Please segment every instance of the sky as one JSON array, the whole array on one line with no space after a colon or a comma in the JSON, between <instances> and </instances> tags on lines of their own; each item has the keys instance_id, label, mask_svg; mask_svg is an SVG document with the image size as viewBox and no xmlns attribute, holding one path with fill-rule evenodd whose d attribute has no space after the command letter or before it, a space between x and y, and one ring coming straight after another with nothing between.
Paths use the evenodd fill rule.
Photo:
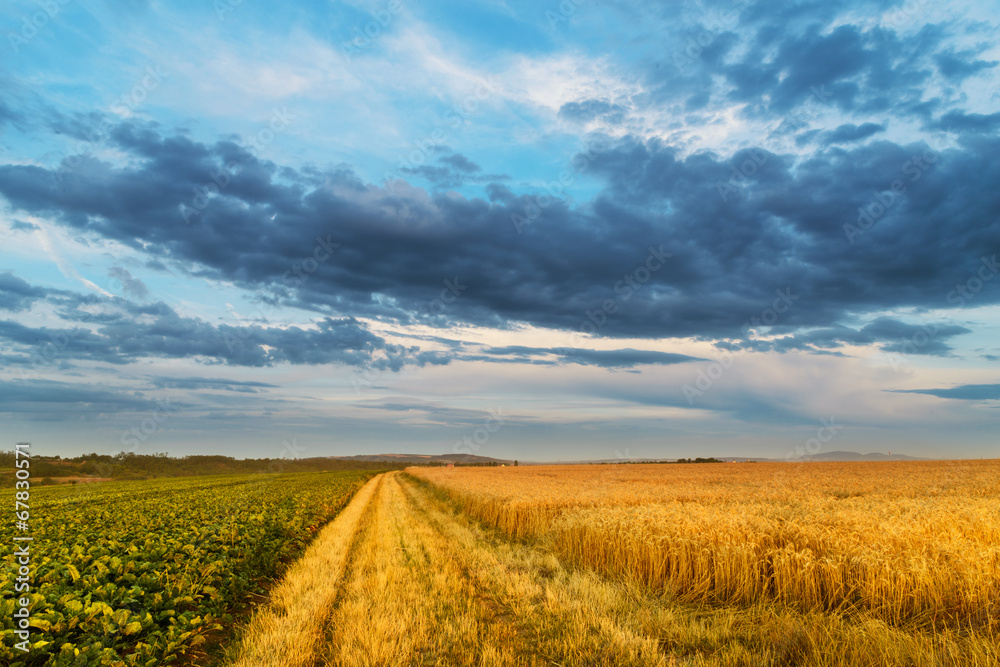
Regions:
<instances>
[{"instance_id":1,"label":"sky","mask_svg":"<svg viewBox=\"0 0 1000 667\"><path fill-rule=\"evenodd\" d=\"M225 454L237 457L304 457L399 452L478 455L534 461L729 456L784 458L841 450L946 458L996 457L1000 421L1000 18L1000 2L859 1L519 2L295 2L280 6L248 0L7 0L0 11L0 424L6 442L31 441L35 454Z\"/></svg>"}]
</instances>

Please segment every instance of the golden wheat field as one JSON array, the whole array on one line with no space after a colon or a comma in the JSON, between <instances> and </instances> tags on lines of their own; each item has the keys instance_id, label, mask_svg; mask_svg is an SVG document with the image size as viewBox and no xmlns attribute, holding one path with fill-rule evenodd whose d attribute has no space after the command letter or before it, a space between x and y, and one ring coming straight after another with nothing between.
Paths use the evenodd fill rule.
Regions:
<instances>
[{"instance_id":1,"label":"golden wheat field","mask_svg":"<svg viewBox=\"0 0 1000 667\"><path fill-rule=\"evenodd\" d=\"M746 605L769 600L800 611L859 613L895 626L996 637L1000 612L1000 460L949 462L820 463L756 463L539 466L496 468L411 469L408 473L441 489L466 512L510 537L545 541L560 558L608 576L637 583L650 590L685 601L719 605Z\"/></svg>"},{"instance_id":2,"label":"golden wheat field","mask_svg":"<svg viewBox=\"0 0 1000 667\"><path fill-rule=\"evenodd\" d=\"M237 667L489 666L778 667L997 667L1000 663L997 608L1000 550L1000 461L950 463L602 465L465 468L416 468L374 476L322 532L239 633L240 641L227 647L225 663Z\"/></svg>"},{"instance_id":3,"label":"golden wheat field","mask_svg":"<svg viewBox=\"0 0 1000 667\"><path fill-rule=\"evenodd\" d=\"M410 468L405 471L296 476L283 482L293 494L318 493L328 524L313 516L298 526L308 545L252 611L231 617L234 635L202 649L205 639L178 653L183 665L247 667L489 666L776 667L1000 667L1000 461L902 463L692 464ZM232 514L243 478L217 480L164 483L146 493L154 499L192 485L204 505ZM66 641L55 658L39 657L0 665L98 664ZM126 664L96 638L85 644L104 664ZM135 488L109 486L105 491L135 503ZM71 628L53 614L39 623L58 633ZM231 550L240 531L227 531L217 548ZM82 615L102 613L96 605L71 608ZM71 579L57 593L66 601L79 593L66 592ZM244 505L257 508L263 497L255 493ZM170 626L199 618L191 611ZM72 500L67 487L51 497ZM246 574L242 565L222 580ZM180 568L197 552L191 544ZM338 512L326 504L334 499L344 507ZM110 499L97 504L106 514ZM161 664L147 655L142 664Z\"/></svg>"}]
</instances>

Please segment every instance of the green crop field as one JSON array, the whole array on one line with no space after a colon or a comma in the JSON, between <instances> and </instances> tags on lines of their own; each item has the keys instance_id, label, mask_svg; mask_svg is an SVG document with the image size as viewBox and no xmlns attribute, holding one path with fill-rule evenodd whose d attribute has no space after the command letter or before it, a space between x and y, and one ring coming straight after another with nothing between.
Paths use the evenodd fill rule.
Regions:
<instances>
[{"instance_id":1,"label":"green crop field","mask_svg":"<svg viewBox=\"0 0 1000 667\"><path fill-rule=\"evenodd\" d=\"M16 557L8 553L0 576L2 629L0 663L15 665L154 665L182 662L212 633L231 626L231 615L265 579L279 574L298 555L320 527L335 515L374 472L347 472L224 476L38 488L31 488L31 653L15 650L15 596Z\"/></svg>"}]
</instances>

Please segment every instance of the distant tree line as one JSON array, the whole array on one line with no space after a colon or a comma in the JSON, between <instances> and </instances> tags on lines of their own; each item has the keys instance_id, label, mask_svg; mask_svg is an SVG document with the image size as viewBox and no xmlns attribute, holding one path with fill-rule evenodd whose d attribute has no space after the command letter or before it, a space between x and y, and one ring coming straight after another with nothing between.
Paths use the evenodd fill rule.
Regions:
<instances>
[{"instance_id":1,"label":"distant tree line","mask_svg":"<svg viewBox=\"0 0 1000 667\"><path fill-rule=\"evenodd\" d=\"M415 464L321 458L287 459L240 459L219 455L196 455L180 457L171 457L164 453L144 454L122 452L116 455L87 454L73 457L31 455L30 469L32 484L39 485L56 482L55 478L75 477L90 478L110 478L118 480L139 480L160 477L235 474L252 474L258 472L305 472L355 470L398 470ZM0 486L13 486L15 456L13 451L0 451Z\"/></svg>"},{"instance_id":2,"label":"distant tree line","mask_svg":"<svg viewBox=\"0 0 1000 667\"><path fill-rule=\"evenodd\" d=\"M654 464L696 463L723 463L727 462L713 457L707 458L682 458L674 460L628 460L613 462L619 465L637 464L641 465ZM603 462L593 462L592 464L600 465Z\"/></svg>"},{"instance_id":3,"label":"distant tree line","mask_svg":"<svg viewBox=\"0 0 1000 667\"><path fill-rule=\"evenodd\" d=\"M487 461L485 462L455 462L452 464L456 467L496 467L507 464L499 461ZM434 463L430 465L446 465L448 464ZM517 465L516 461L511 465Z\"/></svg>"}]
</instances>

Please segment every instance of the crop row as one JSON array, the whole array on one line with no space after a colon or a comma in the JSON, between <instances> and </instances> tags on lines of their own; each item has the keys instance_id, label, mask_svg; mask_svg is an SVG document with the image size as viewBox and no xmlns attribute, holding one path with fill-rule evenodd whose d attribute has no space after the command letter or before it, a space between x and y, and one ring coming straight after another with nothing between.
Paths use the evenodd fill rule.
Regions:
<instances>
[{"instance_id":1,"label":"crop row","mask_svg":"<svg viewBox=\"0 0 1000 667\"><path fill-rule=\"evenodd\" d=\"M338 512L373 472L354 471L329 473L275 474L189 478L93 485L37 488L31 490L31 649L27 654L13 648L18 639L13 626L15 561L9 553L0 576L0 619L2 638L0 662L13 665L156 665L173 663L232 622L231 614L264 579L278 575L286 563L302 551L315 532Z\"/></svg>"}]
</instances>

